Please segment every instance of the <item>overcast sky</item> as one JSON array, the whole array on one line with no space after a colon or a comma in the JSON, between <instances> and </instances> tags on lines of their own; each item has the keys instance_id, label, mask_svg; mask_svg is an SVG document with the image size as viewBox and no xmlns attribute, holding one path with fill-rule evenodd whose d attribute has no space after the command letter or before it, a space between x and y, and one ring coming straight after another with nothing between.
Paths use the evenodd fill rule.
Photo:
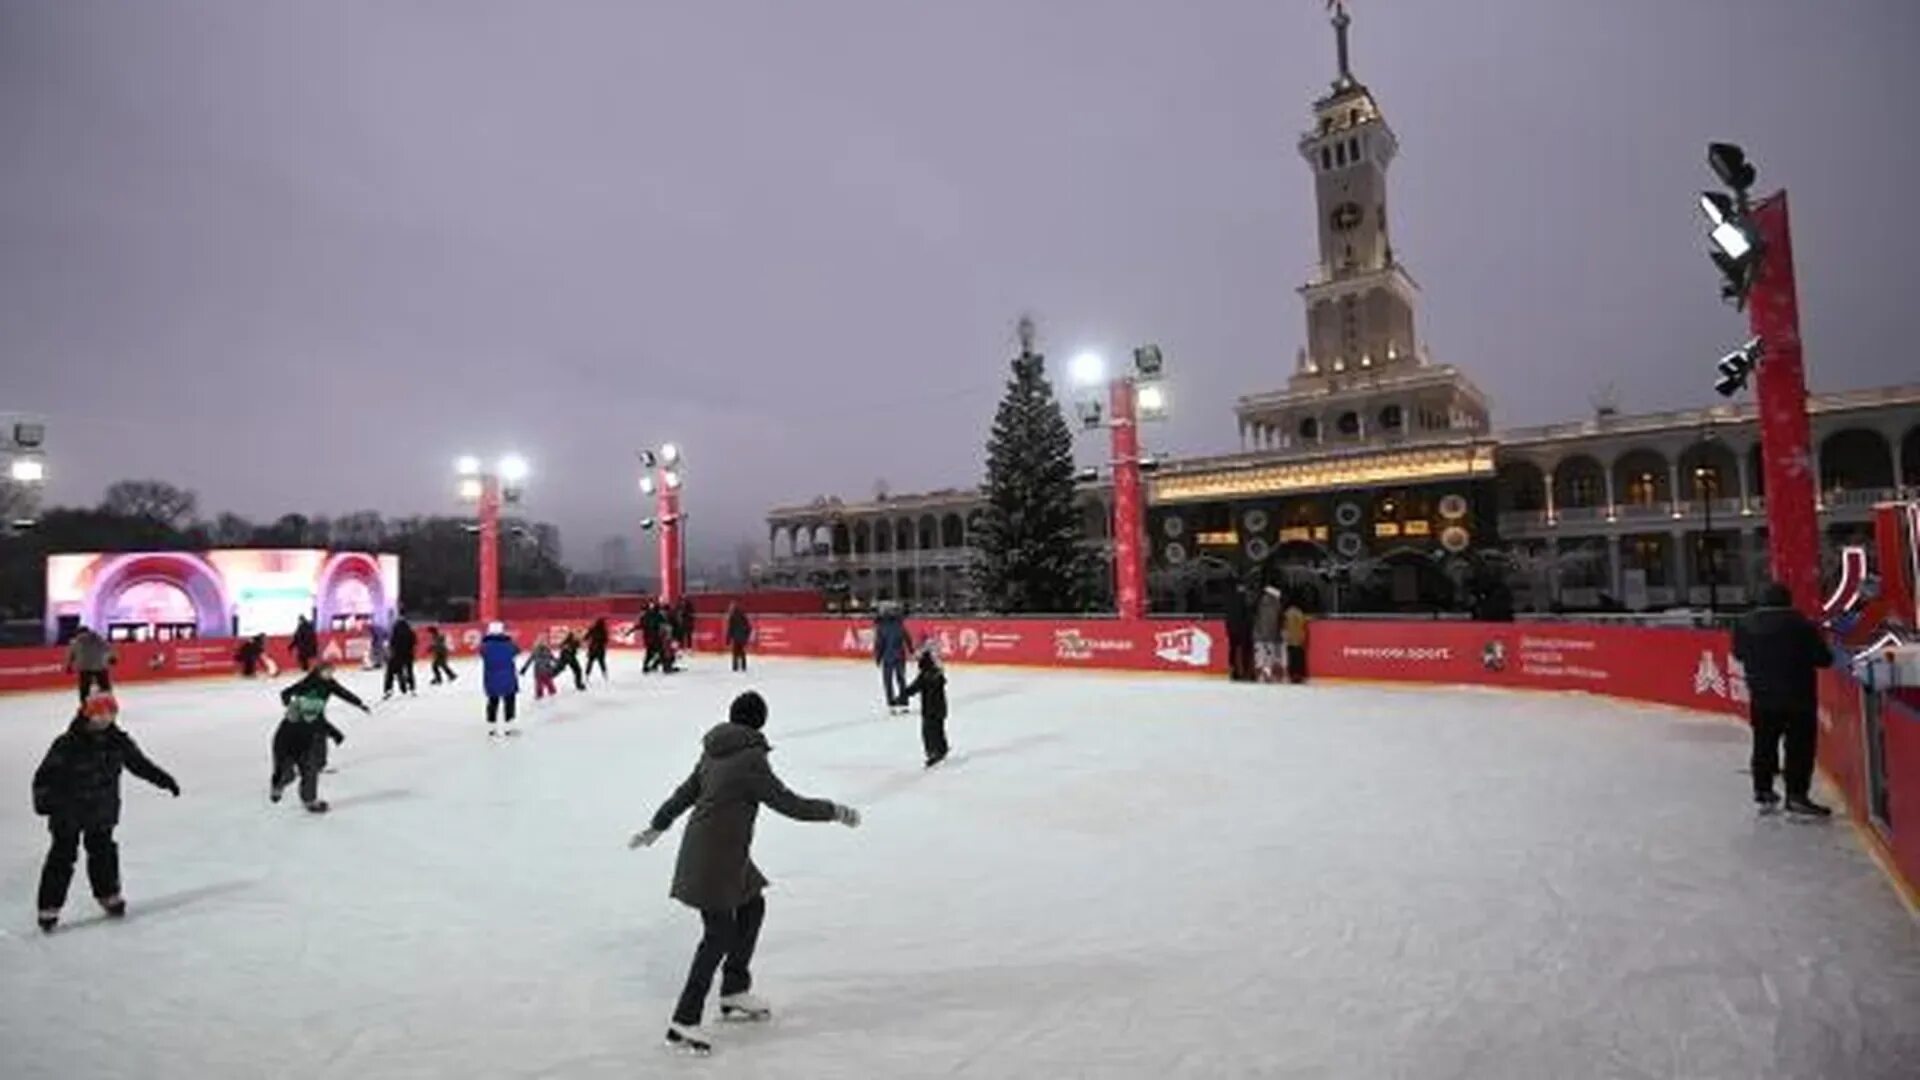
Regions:
<instances>
[{"instance_id":1,"label":"overcast sky","mask_svg":"<svg viewBox=\"0 0 1920 1080\"><path fill-rule=\"evenodd\" d=\"M1179 413L1150 442L1189 456L1235 447L1234 398L1283 384L1304 331L1296 289L1315 257L1310 176L1294 145L1333 73L1332 38L1321 0L782 0L458 2L0 0L0 408L47 414L55 501L92 502L112 479L155 475L198 490L206 512L447 512L454 456L519 449L535 464L528 511L562 525L571 561L592 567L600 541L638 520L632 450L670 439L687 447L693 541L723 561L774 504L975 483L1020 310L1035 311L1056 373L1078 348L1163 344ZM1500 427L1576 418L1608 380L1631 412L1709 403L1712 360L1743 337L1741 317L1720 305L1693 208L1711 136L1746 142L1766 184L1791 187L1811 382L1824 391L1920 380L1910 329L1920 225L1909 190L1920 176L1920 4L1910 0L1354 0L1354 60L1402 142L1391 178L1395 247L1425 290L1420 329L1437 360L1463 366L1493 397Z\"/></svg>"}]
</instances>

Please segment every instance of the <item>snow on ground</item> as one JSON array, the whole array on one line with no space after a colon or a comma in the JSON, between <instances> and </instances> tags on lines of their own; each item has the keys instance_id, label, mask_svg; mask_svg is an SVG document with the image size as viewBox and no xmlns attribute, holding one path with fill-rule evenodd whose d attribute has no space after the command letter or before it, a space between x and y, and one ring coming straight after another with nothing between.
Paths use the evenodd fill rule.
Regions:
<instances>
[{"instance_id":1,"label":"snow on ground","mask_svg":"<svg viewBox=\"0 0 1920 1080\"><path fill-rule=\"evenodd\" d=\"M522 738L495 746L482 735L475 675L365 717L339 712L349 738L323 788L336 810L323 819L265 800L269 732L278 713L267 685L201 682L129 689L125 725L185 786L177 802L129 777L121 836L129 921L100 922L80 872L61 932L43 939L31 922L44 825L29 812L28 776L70 708L55 694L0 699L0 1074L27 1078L848 1077L1890 1077L1920 1076L1920 931L1847 828L1755 819L1746 806L1743 730L1725 722L1595 700L1471 691L1258 687L1189 679L961 669L953 677L955 763L922 771L916 720L885 718L871 667L766 661L744 680L709 658L673 680L642 679L636 657L618 656L613 685L528 708ZM674 1057L657 1044L699 930L696 916L665 897L679 831L649 851L623 845L694 761L698 736L748 681L769 695L775 767L797 791L856 804L867 816L858 831L762 816L756 856L774 882L756 976L780 1015L765 1027L716 1026L721 1049L706 1062Z\"/></svg>"}]
</instances>

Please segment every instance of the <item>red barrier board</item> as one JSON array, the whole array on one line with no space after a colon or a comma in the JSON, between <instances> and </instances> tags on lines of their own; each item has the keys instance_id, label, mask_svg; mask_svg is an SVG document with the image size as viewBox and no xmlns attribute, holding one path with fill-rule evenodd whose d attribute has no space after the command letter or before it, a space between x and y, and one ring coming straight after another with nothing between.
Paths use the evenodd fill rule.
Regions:
<instances>
[{"instance_id":1,"label":"red barrier board","mask_svg":"<svg viewBox=\"0 0 1920 1080\"><path fill-rule=\"evenodd\" d=\"M1310 625L1308 669L1312 677L1465 684L1552 690L1576 690L1716 712L1745 715L1747 700L1744 672L1731 655L1731 635L1722 631L1562 624L1355 621L1318 621Z\"/></svg>"},{"instance_id":2,"label":"red barrier board","mask_svg":"<svg viewBox=\"0 0 1920 1080\"><path fill-rule=\"evenodd\" d=\"M1220 623L1197 620L1151 620L1139 622L1093 619L907 619L908 629L917 644L931 637L947 662L1122 670L1224 673L1227 668L1225 633ZM753 650L759 654L823 658L873 658L873 622L864 619L767 617L755 620ZM718 648L720 627L699 627L696 644Z\"/></svg>"}]
</instances>

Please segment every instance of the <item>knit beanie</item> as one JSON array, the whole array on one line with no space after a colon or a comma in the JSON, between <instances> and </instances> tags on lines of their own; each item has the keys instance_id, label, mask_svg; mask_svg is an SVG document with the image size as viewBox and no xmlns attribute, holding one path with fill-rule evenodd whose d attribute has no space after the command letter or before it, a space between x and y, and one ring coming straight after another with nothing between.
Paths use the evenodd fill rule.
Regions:
<instances>
[{"instance_id":1,"label":"knit beanie","mask_svg":"<svg viewBox=\"0 0 1920 1080\"><path fill-rule=\"evenodd\" d=\"M755 691L747 691L736 697L730 706L729 721L756 730L762 729L767 721L768 707L763 697Z\"/></svg>"}]
</instances>

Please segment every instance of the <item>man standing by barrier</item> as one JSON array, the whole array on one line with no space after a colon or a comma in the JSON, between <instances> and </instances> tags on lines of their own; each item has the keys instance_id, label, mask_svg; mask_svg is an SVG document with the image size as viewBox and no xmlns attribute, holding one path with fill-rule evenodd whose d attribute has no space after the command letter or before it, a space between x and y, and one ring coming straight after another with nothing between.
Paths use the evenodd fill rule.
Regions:
<instances>
[{"instance_id":1,"label":"man standing by barrier","mask_svg":"<svg viewBox=\"0 0 1920 1080\"><path fill-rule=\"evenodd\" d=\"M1733 632L1733 655L1743 666L1749 691L1753 744L1751 764L1755 801L1763 813L1773 811L1781 801L1772 784L1780 769L1779 748L1785 737L1785 810L1801 817L1827 817L1831 811L1809 798L1817 750L1817 671L1833 662L1833 653L1815 625L1792 606L1792 596L1784 585L1770 584L1762 591L1760 606L1746 616Z\"/></svg>"},{"instance_id":2,"label":"man standing by barrier","mask_svg":"<svg viewBox=\"0 0 1920 1080\"><path fill-rule=\"evenodd\" d=\"M112 687L108 669L117 659L110 642L83 625L71 641L65 666L69 673L78 672L78 689L80 702L85 703L91 690L95 687L111 692Z\"/></svg>"},{"instance_id":3,"label":"man standing by barrier","mask_svg":"<svg viewBox=\"0 0 1920 1080\"><path fill-rule=\"evenodd\" d=\"M904 620L904 614L896 604L889 602L883 604L874 622L874 658L882 673L883 687L890 715L912 711L904 697L906 660L913 647L911 637Z\"/></svg>"}]
</instances>

